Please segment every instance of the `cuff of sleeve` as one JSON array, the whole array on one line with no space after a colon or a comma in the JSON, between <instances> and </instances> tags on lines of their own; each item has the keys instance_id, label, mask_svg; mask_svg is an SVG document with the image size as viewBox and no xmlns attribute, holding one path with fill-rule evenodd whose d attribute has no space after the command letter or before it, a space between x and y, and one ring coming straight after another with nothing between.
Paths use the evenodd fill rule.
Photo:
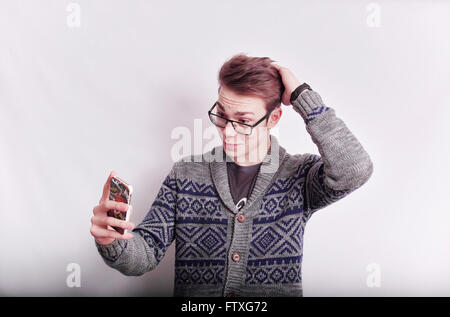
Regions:
<instances>
[{"instance_id":1,"label":"cuff of sleeve","mask_svg":"<svg viewBox=\"0 0 450 317\"><path fill-rule=\"evenodd\" d=\"M312 90L308 90L303 93L298 95L298 97L294 100L291 103L294 108L294 110L300 114L305 122L307 124L312 121L317 117L326 112L331 108L327 107L322 100L322 99L318 93Z\"/></svg>"},{"instance_id":2,"label":"cuff of sleeve","mask_svg":"<svg viewBox=\"0 0 450 317\"><path fill-rule=\"evenodd\" d=\"M312 88L306 83L304 83L299 86L291 93L290 99L291 105L293 101L298 98L298 97L302 92L303 91L307 89L312 90Z\"/></svg>"},{"instance_id":3,"label":"cuff of sleeve","mask_svg":"<svg viewBox=\"0 0 450 317\"><path fill-rule=\"evenodd\" d=\"M128 241L126 240L115 239L111 244L103 245L99 244L94 238L95 244L96 246L98 251L102 257L111 262L115 262L120 256L125 248L126 248L127 244Z\"/></svg>"}]
</instances>

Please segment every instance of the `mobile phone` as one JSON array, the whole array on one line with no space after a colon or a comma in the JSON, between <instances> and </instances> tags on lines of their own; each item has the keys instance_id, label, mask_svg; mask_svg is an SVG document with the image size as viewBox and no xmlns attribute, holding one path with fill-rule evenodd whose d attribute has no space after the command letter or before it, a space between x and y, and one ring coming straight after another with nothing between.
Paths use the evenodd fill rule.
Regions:
<instances>
[{"instance_id":1,"label":"mobile phone","mask_svg":"<svg viewBox=\"0 0 450 317\"><path fill-rule=\"evenodd\" d=\"M117 176L113 176L111 179L110 184L109 200L111 200L119 202L123 202L130 205L133 190L132 186ZM121 220L129 221L129 212L125 212L116 210L108 210L107 215ZM121 234L123 234L127 231L122 228L118 227L111 227Z\"/></svg>"}]
</instances>

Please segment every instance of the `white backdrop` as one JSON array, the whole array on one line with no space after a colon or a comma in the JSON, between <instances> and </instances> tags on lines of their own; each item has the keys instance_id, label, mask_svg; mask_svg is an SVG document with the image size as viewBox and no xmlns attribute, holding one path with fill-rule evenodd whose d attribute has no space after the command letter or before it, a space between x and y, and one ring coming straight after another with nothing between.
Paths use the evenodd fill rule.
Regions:
<instances>
[{"instance_id":1,"label":"white backdrop","mask_svg":"<svg viewBox=\"0 0 450 317\"><path fill-rule=\"evenodd\" d=\"M202 123L201 132L210 126L207 111L217 97L217 77L220 66L235 53L244 52L251 56L268 56L292 70L300 80L308 82L336 112L360 141L374 162L374 173L368 183L344 199L315 213L307 225L304 239L303 278L304 296L450 296L450 214L448 206L449 153L450 52L449 31L450 3L445 1L228 1L76 1L31 1L0 0L0 206L1 210L0 251L0 295L65 296L129 295L172 296L175 246L174 242L157 268L141 277L127 277L106 266L97 251L89 231L92 209L97 203L109 171L114 170L135 187L132 221L137 224L143 219L173 163L171 149L178 141L170 136L176 127L185 127L194 133L194 122ZM318 153L299 115L286 106L275 134L289 153ZM81 269L81 287L67 287L69 263L77 263ZM378 287L367 282L378 276L381 283Z\"/></svg>"}]
</instances>

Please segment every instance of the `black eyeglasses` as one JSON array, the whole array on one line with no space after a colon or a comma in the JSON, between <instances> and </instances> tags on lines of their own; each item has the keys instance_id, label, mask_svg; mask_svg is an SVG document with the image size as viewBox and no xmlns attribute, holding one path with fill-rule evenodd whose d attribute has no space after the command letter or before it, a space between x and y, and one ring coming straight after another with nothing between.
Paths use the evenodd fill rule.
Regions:
<instances>
[{"instance_id":1,"label":"black eyeglasses","mask_svg":"<svg viewBox=\"0 0 450 317\"><path fill-rule=\"evenodd\" d=\"M208 112L208 116L209 116L211 122L215 125L221 128L225 128L229 121L230 122L231 122L234 129L237 133L245 135L249 135L251 134L254 127L255 127L268 117L270 114L274 109L270 111L262 118L252 125L250 125L233 120L228 119L217 114L213 113L213 109L215 108L218 103L219 102L215 102L214 104Z\"/></svg>"}]
</instances>

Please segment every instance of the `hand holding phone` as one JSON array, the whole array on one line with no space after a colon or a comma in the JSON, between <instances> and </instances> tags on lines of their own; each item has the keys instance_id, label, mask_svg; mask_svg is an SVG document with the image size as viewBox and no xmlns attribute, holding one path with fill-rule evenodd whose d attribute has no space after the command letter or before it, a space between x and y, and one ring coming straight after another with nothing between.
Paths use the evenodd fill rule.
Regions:
<instances>
[{"instance_id":1,"label":"hand holding phone","mask_svg":"<svg viewBox=\"0 0 450 317\"><path fill-rule=\"evenodd\" d=\"M92 225L90 231L91 234L99 244L105 245L112 243L115 239L126 240L132 239L135 236L129 232L125 232L125 230L131 230L134 228L134 224L128 221L132 213L131 196L132 190L131 186L122 181L125 184L128 191L122 195L120 195L120 189L110 189L112 182L114 187L121 182L116 176L113 170L109 175L107 180L103 188L103 193L98 205L93 208L93 216L91 220ZM113 178L118 180L119 182L113 181ZM109 196L114 199L110 201ZM123 234L118 232L123 230Z\"/></svg>"},{"instance_id":2,"label":"hand holding phone","mask_svg":"<svg viewBox=\"0 0 450 317\"><path fill-rule=\"evenodd\" d=\"M133 189L133 187L117 176L113 176L110 181L109 200L126 203L126 204L130 205ZM129 214L126 210L125 212L121 210L112 209L107 212L107 215L114 218L128 222L129 220ZM114 227L113 225L113 229L122 234L124 234L126 229L119 227Z\"/></svg>"}]
</instances>

